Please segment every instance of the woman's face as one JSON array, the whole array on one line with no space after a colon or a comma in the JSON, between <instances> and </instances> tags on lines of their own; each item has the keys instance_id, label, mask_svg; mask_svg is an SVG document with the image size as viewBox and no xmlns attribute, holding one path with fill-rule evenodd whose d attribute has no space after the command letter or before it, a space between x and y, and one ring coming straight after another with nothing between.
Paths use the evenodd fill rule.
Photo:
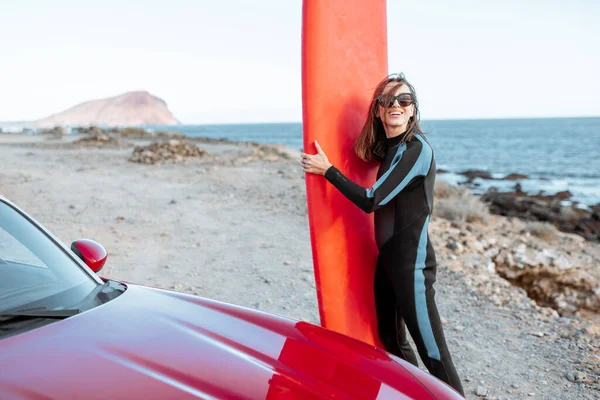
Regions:
<instances>
[{"instance_id":1,"label":"woman's face","mask_svg":"<svg viewBox=\"0 0 600 400\"><path fill-rule=\"evenodd\" d=\"M379 100L378 105L377 115L382 121L386 133L398 132L402 133L406 130L409 120L414 115L414 103L403 107L397 99L390 107L384 107ZM393 95L397 96L404 93L407 94L412 94L409 87L404 84L396 89ZM389 94L398 83L392 81L387 84L382 93L384 95Z\"/></svg>"}]
</instances>

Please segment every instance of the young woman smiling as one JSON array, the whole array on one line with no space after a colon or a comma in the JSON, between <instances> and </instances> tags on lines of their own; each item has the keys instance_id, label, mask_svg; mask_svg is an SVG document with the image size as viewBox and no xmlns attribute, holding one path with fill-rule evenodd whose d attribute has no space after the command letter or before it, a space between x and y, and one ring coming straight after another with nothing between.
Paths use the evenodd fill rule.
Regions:
<instances>
[{"instance_id":1,"label":"young woman smiling","mask_svg":"<svg viewBox=\"0 0 600 400\"><path fill-rule=\"evenodd\" d=\"M315 142L317 154L301 154L301 163L305 172L322 175L350 200L367 213L374 212L376 242L379 250L374 289L378 320L379 335L387 350L418 366L416 357L406 338L405 325L410 332L422 361L431 374L445 382L464 395L462 386L448 350L435 300L436 260L434 250L429 239L428 226L433 208L433 201L436 166L432 148L423 135L419 123L418 104L414 88L401 73L385 77L375 89L367 118L355 146L356 155L365 161L375 160L381 162L373 188L364 188L350 180L330 163L323 149Z\"/></svg>"}]
</instances>

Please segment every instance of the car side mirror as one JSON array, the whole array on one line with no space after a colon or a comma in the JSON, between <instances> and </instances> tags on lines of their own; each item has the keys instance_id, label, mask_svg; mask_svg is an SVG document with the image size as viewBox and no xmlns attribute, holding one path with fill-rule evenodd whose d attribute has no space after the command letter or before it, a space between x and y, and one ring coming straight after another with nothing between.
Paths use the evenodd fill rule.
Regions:
<instances>
[{"instance_id":1,"label":"car side mirror","mask_svg":"<svg viewBox=\"0 0 600 400\"><path fill-rule=\"evenodd\" d=\"M96 273L102 269L106 261L108 254L102 245L94 241L87 239L79 239L71 243L71 249L80 259L84 261L86 265Z\"/></svg>"}]
</instances>

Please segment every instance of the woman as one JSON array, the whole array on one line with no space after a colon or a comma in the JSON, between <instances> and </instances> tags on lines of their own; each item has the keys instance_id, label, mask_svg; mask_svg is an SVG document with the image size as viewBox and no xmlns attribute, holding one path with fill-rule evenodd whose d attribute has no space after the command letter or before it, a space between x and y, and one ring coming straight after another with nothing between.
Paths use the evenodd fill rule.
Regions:
<instances>
[{"instance_id":1,"label":"woman","mask_svg":"<svg viewBox=\"0 0 600 400\"><path fill-rule=\"evenodd\" d=\"M436 168L432 148L422 134L419 124L418 104L414 89L402 74L388 76L375 89L367 120L355 145L356 154L364 161L376 160L381 162L376 182L372 188L366 189L351 181L329 162L327 156L316 141L317 155L302 153L301 163L305 172L322 175L344 195L365 212L374 212L376 240L379 252L375 278L375 296L378 318L379 335L387 350L417 365L417 360L406 338L404 324L408 327L423 363L432 374L465 395L447 347L434 298L435 292L433 285L436 279L436 263L434 250L428 238L428 225L433 206L433 192Z\"/></svg>"}]
</instances>

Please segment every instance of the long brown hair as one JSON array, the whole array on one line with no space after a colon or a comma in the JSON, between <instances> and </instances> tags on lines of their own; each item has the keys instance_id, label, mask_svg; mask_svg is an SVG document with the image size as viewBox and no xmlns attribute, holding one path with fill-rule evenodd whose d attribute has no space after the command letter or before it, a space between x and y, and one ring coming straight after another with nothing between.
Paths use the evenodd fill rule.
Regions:
<instances>
[{"instance_id":1,"label":"long brown hair","mask_svg":"<svg viewBox=\"0 0 600 400\"><path fill-rule=\"evenodd\" d=\"M410 141L415 134L422 133L419 123L420 118L417 97L414 87L408 82L403 73L389 75L377 85L374 91L367 118L359 136L354 145L355 151L358 157L364 161L369 161L374 160L379 161L383 160L386 150L386 139L387 139L382 121L377 115L378 102L377 99L382 93L386 86L391 82L397 83L389 93L394 93L401 85L407 85L412 93L414 100L413 104L415 109L413 115L409 120L403 141Z\"/></svg>"}]
</instances>

